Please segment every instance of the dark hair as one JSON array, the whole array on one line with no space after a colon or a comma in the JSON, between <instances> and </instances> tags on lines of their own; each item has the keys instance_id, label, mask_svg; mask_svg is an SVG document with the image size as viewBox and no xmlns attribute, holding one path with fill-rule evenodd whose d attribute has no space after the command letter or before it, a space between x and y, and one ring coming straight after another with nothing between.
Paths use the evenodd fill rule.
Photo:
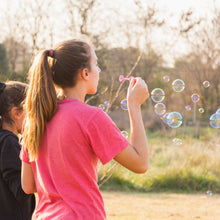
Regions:
<instances>
[{"instance_id":1,"label":"dark hair","mask_svg":"<svg viewBox=\"0 0 220 220\"><path fill-rule=\"evenodd\" d=\"M23 108L23 102L25 98L26 94L26 90L28 85L24 83L15 81L9 81L5 83L0 82L1 86L0 91L0 128L2 128L2 125L3 121L10 124L13 124L14 121L11 119L10 114L10 110L14 107L16 107L22 110Z\"/></svg>"},{"instance_id":2,"label":"dark hair","mask_svg":"<svg viewBox=\"0 0 220 220\"><path fill-rule=\"evenodd\" d=\"M65 41L60 43L55 46L53 53L52 66L52 70L54 83L62 88L71 87L75 86L76 82L76 78L78 74L81 69L86 68L90 69L91 48L88 44L82 41L74 40L68 40L70 41Z\"/></svg>"},{"instance_id":3,"label":"dark hair","mask_svg":"<svg viewBox=\"0 0 220 220\"><path fill-rule=\"evenodd\" d=\"M32 160L36 159L39 151L40 141L44 131L46 122L50 121L57 109L57 96L55 88L55 85L63 89L66 88L75 86L78 74L82 68L88 68L90 71L91 47L87 43L79 40L67 40L69 41L64 41L55 46L53 50L45 50L39 53L35 59L28 73L30 82L27 97L25 103L25 109L27 114L25 127L23 135L26 146L28 147L30 159Z\"/></svg>"}]
</instances>

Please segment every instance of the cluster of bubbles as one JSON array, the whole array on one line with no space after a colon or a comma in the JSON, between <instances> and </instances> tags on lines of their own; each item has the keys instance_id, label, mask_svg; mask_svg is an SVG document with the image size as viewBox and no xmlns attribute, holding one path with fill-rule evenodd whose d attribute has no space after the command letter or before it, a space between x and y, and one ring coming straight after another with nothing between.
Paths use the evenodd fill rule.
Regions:
<instances>
[{"instance_id":1,"label":"cluster of bubbles","mask_svg":"<svg viewBox=\"0 0 220 220\"><path fill-rule=\"evenodd\" d=\"M151 99L156 103L154 106L154 112L158 115L160 116L164 123L166 123L169 127L173 128L177 128L181 126L182 124L183 119L181 114L180 113L175 111L171 112L166 112L166 108L165 104L162 103L165 98L165 93L163 89L159 88L156 88L152 90L151 95ZM185 84L183 80L181 79L175 79L172 83L172 87L173 91L178 93L182 92L185 88ZM219 128L220 126L220 110L219 108L219 112L217 112L210 117L210 125L215 128ZM195 93L191 94L191 99L195 106L200 99L200 98L199 94ZM181 139L175 138L174 137L173 142L176 145L181 145L182 143ZM203 87L206 88L210 87L210 82L208 81L204 81L203 83ZM163 79L166 83L170 81L170 80L169 76L163 76ZM185 108L186 111L191 111L192 109L191 105L186 105ZM202 114L202 113L206 112L204 108L200 107L199 109L198 107L198 112Z\"/></svg>"},{"instance_id":2,"label":"cluster of bubbles","mask_svg":"<svg viewBox=\"0 0 220 220\"><path fill-rule=\"evenodd\" d=\"M164 123L168 124L170 127L175 128L179 127L182 123L182 116L180 113L176 112L174 112L166 113L166 106L161 102L164 100L165 96L165 91L160 88L156 88L152 90L151 95L151 99L156 103L154 106L154 110L157 115L161 116L163 115L162 120L163 118ZM173 81L172 85L174 90L178 92L182 92L185 87L185 85L183 81L178 79L174 81ZM164 79L168 80L168 79L167 75Z\"/></svg>"},{"instance_id":3,"label":"cluster of bubbles","mask_svg":"<svg viewBox=\"0 0 220 220\"><path fill-rule=\"evenodd\" d=\"M154 110L157 115L162 116L163 121L170 126L170 127L175 128L179 127L182 123L182 116L179 112L174 112L166 113L166 106L161 102L163 101L165 97L165 93L163 89L159 88L156 88L152 90L151 95L151 99L156 103L154 106ZM214 114L210 116L210 123L211 127L216 128L220 128L220 107ZM185 87L185 85L184 81L180 79L177 79L172 82L172 87L173 91L178 92L178 93L183 91ZM191 96L192 103L196 104L200 99L200 98L199 94L195 93L194 92ZM210 87L210 82L208 81L204 81L203 84L204 88L206 88ZM170 80L169 76L164 76L163 78L164 82L169 82ZM198 112L202 114L202 113L206 112L204 108L200 107L199 109L198 107ZM191 111L192 109L190 105L186 105L185 108L186 111Z\"/></svg>"},{"instance_id":4,"label":"cluster of bubbles","mask_svg":"<svg viewBox=\"0 0 220 220\"><path fill-rule=\"evenodd\" d=\"M166 123L169 127L173 128L177 128L181 126L182 124L183 119L181 114L180 113L175 111L171 112L166 112L166 107L164 103L162 103L165 98L165 93L163 89L159 88L156 88L152 90L151 95L151 99L155 102L154 109L155 113L159 116L160 116L164 123ZM220 128L220 107L214 114L210 116L210 125L214 128ZM175 79L172 83L172 87L173 91L178 93L182 92L185 88L185 84L183 80L181 79ZM200 99L200 98L199 94L195 93L191 95L191 99L194 104L196 104ZM128 110L127 101L127 99L123 99L120 104L122 109L126 111ZM134 76L126 77L122 75L119 76L119 81L122 82L126 80L131 81L133 77ZM177 138L173 138L173 143L176 145L181 145L182 143L181 139ZM99 107L104 110L106 109L110 102L106 101L105 100L104 104L100 104ZM202 83L204 88L206 88L210 87L210 83L209 81L205 81ZM170 77L166 75L167 76L163 76L163 78L164 82L168 83L170 81ZM192 109L191 105L186 105L185 108L186 111L191 111ZM200 107L197 112L201 113L201 114L205 112L204 108ZM127 138L128 137L128 133L126 131L122 131L122 135L126 137Z\"/></svg>"},{"instance_id":5,"label":"cluster of bubbles","mask_svg":"<svg viewBox=\"0 0 220 220\"><path fill-rule=\"evenodd\" d=\"M104 100L104 104L100 104L98 107L102 109L103 111L106 110L107 106L108 108L109 103L110 102L106 100L105 102Z\"/></svg>"}]
</instances>

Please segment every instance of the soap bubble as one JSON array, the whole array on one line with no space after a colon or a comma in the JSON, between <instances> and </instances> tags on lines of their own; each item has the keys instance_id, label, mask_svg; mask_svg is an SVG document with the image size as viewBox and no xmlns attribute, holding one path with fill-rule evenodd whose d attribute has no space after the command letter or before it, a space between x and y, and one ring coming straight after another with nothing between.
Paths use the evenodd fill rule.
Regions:
<instances>
[{"instance_id":1,"label":"soap bubble","mask_svg":"<svg viewBox=\"0 0 220 220\"><path fill-rule=\"evenodd\" d=\"M191 98L194 103L198 102L200 98L198 94L194 93L195 94L192 94Z\"/></svg>"},{"instance_id":2,"label":"soap bubble","mask_svg":"<svg viewBox=\"0 0 220 220\"><path fill-rule=\"evenodd\" d=\"M210 82L208 81L204 81L203 84L204 87L207 88L210 86Z\"/></svg>"},{"instance_id":3,"label":"soap bubble","mask_svg":"<svg viewBox=\"0 0 220 220\"><path fill-rule=\"evenodd\" d=\"M184 81L180 79L177 79L172 82L172 87L175 92L182 92L184 90L185 86L185 85Z\"/></svg>"},{"instance_id":4,"label":"soap bubble","mask_svg":"<svg viewBox=\"0 0 220 220\"><path fill-rule=\"evenodd\" d=\"M97 106L103 110L105 110L105 106L103 104L99 104L101 105Z\"/></svg>"},{"instance_id":5,"label":"soap bubble","mask_svg":"<svg viewBox=\"0 0 220 220\"><path fill-rule=\"evenodd\" d=\"M207 192L206 190L206 194L209 196L212 196L212 191L208 190Z\"/></svg>"},{"instance_id":6,"label":"soap bubble","mask_svg":"<svg viewBox=\"0 0 220 220\"><path fill-rule=\"evenodd\" d=\"M121 108L124 110L128 110L127 104L127 100L125 99L124 98L121 102Z\"/></svg>"},{"instance_id":7,"label":"soap bubble","mask_svg":"<svg viewBox=\"0 0 220 220\"><path fill-rule=\"evenodd\" d=\"M170 127L175 128L179 127L182 123L182 115L178 112L171 112L167 117L167 123Z\"/></svg>"},{"instance_id":8,"label":"soap bubble","mask_svg":"<svg viewBox=\"0 0 220 220\"><path fill-rule=\"evenodd\" d=\"M188 106L185 106L186 111L190 111L191 110L191 106L190 105L186 105Z\"/></svg>"},{"instance_id":9,"label":"soap bubble","mask_svg":"<svg viewBox=\"0 0 220 220\"><path fill-rule=\"evenodd\" d=\"M162 103L158 103L154 106L154 110L157 115L163 115L166 111L166 106Z\"/></svg>"},{"instance_id":10,"label":"soap bubble","mask_svg":"<svg viewBox=\"0 0 220 220\"><path fill-rule=\"evenodd\" d=\"M220 114L220 108L215 112L218 114Z\"/></svg>"},{"instance_id":11,"label":"soap bubble","mask_svg":"<svg viewBox=\"0 0 220 220\"><path fill-rule=\"evenodd\" d=\"M127 140L128 136L128 132L126 131L121 131L121 133Z\"/></svg>"},{"instance_id":12,"label":"soap bubble","mask_svg":"<svg viewBox=\"0 0 220 220\"><path fill-rule=\"evenodd\" d=\"M108 107L107 106L109 105L109 101L104 101L104 106Z\"/></svg>"},{"instance_id":13,"label":"soap bubble","mask_svg":"<svg viewBox=\"0 0 220 220\"><path fill-rule=\"evenodd\" d=\"M174 138L172 141L174 145L181 145L182 144L182 140L178 138Z\"/></svg>"},{"instance_id":14,"label":"soap bubble","mask_svg":"<svg viewBox=\"0 0 220 220\"><path fill-rule=\"evenodd\" d=\"M167 125L167 118L170 112L168 112L164 114L162 118L165 124L166 123Z\"/></svg>"},{"instance_id":15,"label":"soap bubble","mask_svg":"<svg viewBox=\"0 0 220 220\"><path fill-rule=\"evenodd\" d=\"M152 90L151 95L151 97L154 102L162 102L164 100L165 96L165 95L164 91L160 88L154 88L156 89Z\"/></svg>"},{"instance_id":16,"label":"soap bubble","mask_svg":"<svg viewBox=\"0 0 220 220\"><path fill-rule=\"evenodd\" d=\"M204 108L200 108L198 109L199 113L204 113Z\"/></svg>"},{"instance_id":17,"label":"soap bubble","mask_svg":"<svg viewBox=\"0 0 220 220\"><path fill-rule=\"evenodd\" d=\"M169 82L170 79L169 76L163 76L164 83L165 82Z\"/></svg>"},{"instance_id":18,"label":"soap bubble","mask_svg":"<svg viewBox=\"0 0 220 220\"><path fill-rule=\"evenodd\" d=\"M217 113L213 114L210 116L210 123L211 127L216 128L220 128L220 114L215 114Z\"/></svg>"}]
</instances>

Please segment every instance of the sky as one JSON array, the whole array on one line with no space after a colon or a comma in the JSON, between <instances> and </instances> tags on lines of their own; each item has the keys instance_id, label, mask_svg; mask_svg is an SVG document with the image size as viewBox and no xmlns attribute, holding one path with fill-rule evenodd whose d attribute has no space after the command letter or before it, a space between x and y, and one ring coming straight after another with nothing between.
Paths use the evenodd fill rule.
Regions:
<instances>
[{"instance_id":1,"label":"sky","mask_svg":"<svg viewBox=\"0 0 220 220\"><path fill-rule=\"evenodd\" d=\"M170 25L174 27L178 25L178 20L180 15L183 11L187 11L188 9L192 9L194 13L194 16L198 18L201 17L211 18L213 13L214 5L213 1L217 7L220 8L220 0L154 0L156 6L159 9L160 13L159 13L161 17L166 18L166 22ZM130 16L129 11L134 9L133 0L102 0L102 5L108 5L108 8L116 9L119 13L126 16L126 15ZM155 47L159 48L163 42L169 42L173 36L168 30L162 30L165 32L158 31L155 32L155 36L153 37L154 41ZM3 15L1 11L10 7L10 10L16 10L17 7L19 7L19 0L5 0L0 0L0 19L4 19ZM186 52L187 48L184 43L180 41L172 48L172 53L177 55ZM111 40L115 46L124 46L120 36L113 36L108 40ZM58 10L62 9L61 5L63 1L61 0L55 0L61 3L61 4L56 4ZM166 54L167 60L168 58L168 63L171 63L173 58L167 54ZM33 0L20 0L21 1L35 1ZM101 11L100 14L103 13L111 13L109 12L105 12ZM58 23L60 19L58 18L56 22ZM60 41L59 37L57 37L57 41ZM147 0L152 2L153 0ZM2 40L0 35L0 41ZM146 0L143 0L144 3ZM164 53L167 53L165 50Z\"/></svg>"}]
</instances>

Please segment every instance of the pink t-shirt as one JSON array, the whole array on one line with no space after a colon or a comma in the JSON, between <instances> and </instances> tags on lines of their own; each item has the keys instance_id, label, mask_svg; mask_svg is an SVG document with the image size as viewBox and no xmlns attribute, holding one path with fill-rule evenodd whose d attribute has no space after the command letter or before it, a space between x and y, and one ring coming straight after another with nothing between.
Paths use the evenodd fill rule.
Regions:
<instances>
[{"instance_id":1,"label":"pink t-shirt","mask_svg":"<svg viewBox=\"0 0 220 220\"><path fill-rule=\"evenodd\" d=\"M47 123L44 134L42 138L41 144L37 161L31 163L35 179L39 200L36 210L32 218L45 220L49 219L58 220L102 220L106 218L103 200L97 182L97 165L99 158L104 165L114 158L120 152L128 146L129 142L122 136L120 131L106 113L99 108L90 106L75 99L66 99L59 102L57 112L50 122ZM25 163L30 163L27 149L23 146L21 152L20 157Z\"/></svg>"}]
</instances>

